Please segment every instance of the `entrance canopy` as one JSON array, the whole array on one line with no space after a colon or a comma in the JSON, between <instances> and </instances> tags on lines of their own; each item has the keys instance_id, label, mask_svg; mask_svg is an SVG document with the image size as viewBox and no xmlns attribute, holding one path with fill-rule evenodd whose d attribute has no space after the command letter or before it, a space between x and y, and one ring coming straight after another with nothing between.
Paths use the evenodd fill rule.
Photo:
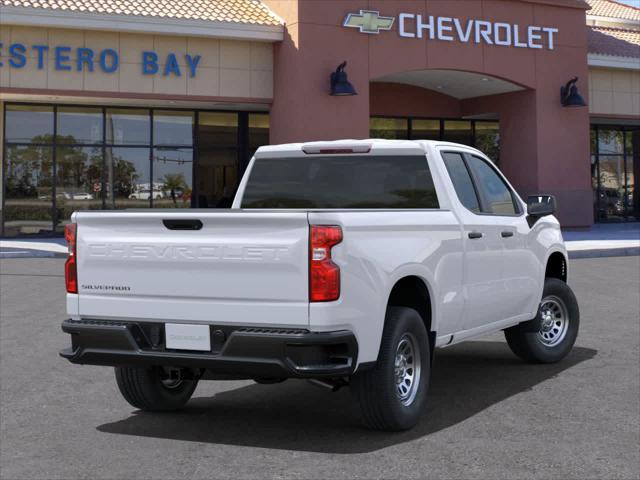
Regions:
<instances>
[{"instance_id":1,"label":"entrance canopy","mask_svg":"<svg viewBox=\"0 0 640 480\"><path fill-rule=\"evenodd\" d=\"M403 84L425 88L458 99L464 99L515 92L525 90L525 88L514 83L484 74L454 70L418 70L391 74L374 79L373 82L381 82Z\"/></svg>"}]
</instances>

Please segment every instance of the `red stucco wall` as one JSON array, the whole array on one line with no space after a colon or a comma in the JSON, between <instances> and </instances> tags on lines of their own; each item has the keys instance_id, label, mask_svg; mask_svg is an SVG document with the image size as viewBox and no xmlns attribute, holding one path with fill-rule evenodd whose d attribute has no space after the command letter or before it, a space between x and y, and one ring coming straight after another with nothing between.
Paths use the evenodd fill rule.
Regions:
<instances>
[{"instance_id":1,"label":"red stucco wall","mask_svg":"<svg viewBox=\"0 0 640 480\"><path fill-rule=\"evenodd\" d=\"M271 113L271 143L328 139L368 137L370 114L389 115L452 116L496 113L500 116L502 138L501 167L523 195L542 192L557 194L560 207L559 216L566 226L584 226L592 223L592 201L589 153L589 116L587 108L567 109L559 104L559 89L570 77L579 76L581 93L587 99L587 46L584 3L578 0L322 0L265 0L267 4L287 22L285 41L275 46L274 101ZM540 50L479 44L403 38L397 34L397 21L392 31L370 36L342 26L345 16L361 9L379 10L382 15L396 16L401 12L429 15L507 22L524 26L543 25L558 28L554 50ZM484 74L504 79L524 87L526 91L460 101L414 87L401 88L371 82L384 75L409 71L430 69L450 69ZM360 95L352 97L332 97L328 95L330 73L342 60L348 60L348 77Z\"/></svg>"}]
</instances>

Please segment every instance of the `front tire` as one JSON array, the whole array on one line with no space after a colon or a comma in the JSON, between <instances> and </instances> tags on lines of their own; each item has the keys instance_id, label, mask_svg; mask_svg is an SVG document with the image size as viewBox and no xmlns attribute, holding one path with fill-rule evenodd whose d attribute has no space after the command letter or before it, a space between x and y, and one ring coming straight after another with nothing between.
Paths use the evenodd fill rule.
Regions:
<instances>
[{"instance_id":1,"label":"front tire","mask_svg":"<svg viewBox=\"0 0 640 480\"><path fill-rule=\"evenodd\" d=\"M127 402L134 407L146 411L170 411L177 410L183 407L191 397L199 381L183 379L173 380L168 377L165 370L161 367L140 368L130 367L115 367L115 373L117 384L122 395Z\"/></svg>"},{"instance_id":2,"label":"front tire","mask_svg":"<svg viewBox=\"0 0 640 480\"><path fill-rule=\"evenodd\" d=\"M351 390L361 410L364 422L369 427L376 430L391 431L405 431L416 425L424 409L430 377L430 350L429 337L421 316L414 309L403 307L388 307L379 355L374 369L357 373L350 379Z\"/></svg>"},{"instance_id":3,"label":"front tire","mask_svg":"<svg viewBox=\"0 0 640 480\"><path fill-rule=\"evenodd\" d=\"M566 357L572 349L578 334L580 318L578 304L574 294L569 286L561 280L556 278L546 278L542 298L537 316L534 320L520 324L505 330L505 336L509 346L515 355L530 363L555 363Z\"/></svg>"}]
</instances>

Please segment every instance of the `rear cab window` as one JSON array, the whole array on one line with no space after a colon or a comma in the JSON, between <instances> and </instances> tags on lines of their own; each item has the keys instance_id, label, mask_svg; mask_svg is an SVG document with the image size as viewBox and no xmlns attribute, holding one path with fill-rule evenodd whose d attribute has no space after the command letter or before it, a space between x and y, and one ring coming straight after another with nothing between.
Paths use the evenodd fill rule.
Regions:
<instances>
[{"instance_id":1,"label":"rear cab window","mask_svg":"<svg viewBox=\"0 0 640 480\"><path fill-rule=\"evenodd\" d=\"M305 157L259 158L255 160L244 191L240 208L291 209L439 209L439 203L426 157L422 155L399 156L365 155L310 155Z\"/></svg>"},{"instance_id":2,"label":"rear cab window","mask_svg":"<svg viewBox=\"0 0 640 480\"><path fill-rule=\"evenodd\" d=\"M453 152L443 152L442 155L445 165L457 195L461 203L469 210L475 213L481 213L480 205L476 190L462 155L461 153Z\"/></svg>"}]
</instances>

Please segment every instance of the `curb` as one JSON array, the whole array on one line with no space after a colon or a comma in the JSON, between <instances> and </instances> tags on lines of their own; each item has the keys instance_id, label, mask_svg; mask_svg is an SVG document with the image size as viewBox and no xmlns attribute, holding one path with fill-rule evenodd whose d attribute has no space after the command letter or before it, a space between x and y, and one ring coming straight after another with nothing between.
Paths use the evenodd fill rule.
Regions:
<instances>
[{"instance_id":1,"label":"curb","mask_svg":"<svg viewBox=\"0 0 640 480\"><path fill-rule=\"evenodd\" d=\"M640 256L640 247L632 247L628 248L599 249L587 250L568 251L569 259L601 258L610 257Z\"/></svg>"},{"instance_id":2,"label":"curb","mask_svg":"<svg viewBox=\"0 0 640 480\"><path fill-rule=\"evenodd\" d=\"M65 254L58 253L46 251L32 250L18 250L16 251L0 251L0 259L25 258L66 258Z\"/></svg>"}]
</instances>

